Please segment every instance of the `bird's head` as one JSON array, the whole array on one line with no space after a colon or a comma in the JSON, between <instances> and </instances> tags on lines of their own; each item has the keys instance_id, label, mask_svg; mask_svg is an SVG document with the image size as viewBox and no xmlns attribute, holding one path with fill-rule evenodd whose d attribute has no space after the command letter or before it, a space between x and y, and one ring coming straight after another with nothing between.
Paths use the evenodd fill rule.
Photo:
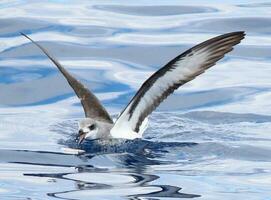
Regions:
<instances>
[{"instance_id":1,"label":"bird's head","mask_svg":"<svg viewBox=\"0 0 271 200\"><path fill-rule=\"evenodd\" d=\"M78 143L81 144L84 140L85 139L97 139L98 137L98 125L94 120L88 118L81 120L79 123L79 128L78 139Z\"/></svg>"}]
</instances>

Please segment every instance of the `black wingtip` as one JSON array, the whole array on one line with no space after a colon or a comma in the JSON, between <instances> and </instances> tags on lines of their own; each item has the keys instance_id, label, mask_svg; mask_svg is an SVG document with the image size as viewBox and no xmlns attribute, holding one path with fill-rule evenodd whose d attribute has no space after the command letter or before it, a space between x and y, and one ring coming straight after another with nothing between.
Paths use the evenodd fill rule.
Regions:
<instances>
[{"instance_id":1,"label":"black wingtip","mask_svg":"<svg viewBox=\"0 0 271 200\"><path fill-rule=\"evenodd\" d=\"M245 35L246 34L245 31L236 31L231 33L241 34Z\"/></svg>"},{"instance_id":2,"label":"black wingtip","mask_svg":"<svg viewBox=\"0 0 271 200\"><path fill-rule=\"evenodd\" d=\"M232 36L241 36L239 37L244 38L246 36L246 32L244 31L237 31L233 32L230 32L219 36L227 37Z\"/></svg>"},{"instance_id":3,"label":"black wingtip","mask_svg":"<svg viewBox=\"0 0 271 200\"><path fill-rule=\"evenodd\" d=\"M33 42L35 42L33 40L24 33L22 32L20 32L20 34L28 39Z\"/></svg>"},{"instance_id":4,"label":"black wingtip","mask_svg":"<svg viewBox=\"0 0 271 200\"><path fill-rule=\"evenodd\" d=\"M233 31L235 32L230 32L227 34L238 34L245 35L246 34L245 31Z\"/></svg>"},{"instance_id":5,"label":"black wingtip","mask_svg":"<svg viewBox=\"0 0 271 200\"><path fill-rule=\"evenodd\" d=\"M240 35L240 37L244 38L246 36L246 32L244 31L238 31L229 33L227 34L231 35Z\"/></svg>"},{"instance_id":6,"label":"black wingtip","mask_svg":"<svg viewBox=\"0 0 271 200\"><path fill-rule=\"evenodd\" d=\"M238 33L244 37L245 35L246 37L246 32L244 31L239 31L236 33Z\"/></svg>"},{"instance_id":7,"label":"black wingtip","mask_svg":"<svg viewBox=\"0 0 271 200\"><path fill-rule=\"evenodd\" d=\"M233 34L238 35L239 35L240 41L244 39L246 35L246 32L244 31L236 31L238 32L233 32ZM239 41L239 43L240 43L240 42Z\"/></svg>"},{"instance_id":8,"label":"black wingtip","mask_svg":"<svg viewBox=\"0 0 271 200\"><path fill-rule=\"evenodd\" d=\"M21 35L28 38L28 37L25 33L21 32L19 32Z\"/></svg>"}]
</instances>

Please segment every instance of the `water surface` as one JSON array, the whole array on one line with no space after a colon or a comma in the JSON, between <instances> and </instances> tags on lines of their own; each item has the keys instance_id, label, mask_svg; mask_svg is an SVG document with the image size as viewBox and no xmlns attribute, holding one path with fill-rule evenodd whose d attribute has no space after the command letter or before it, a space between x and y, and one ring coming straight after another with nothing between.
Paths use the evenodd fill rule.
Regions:
<instances>
[{"instance_id":1,"label":"water surface","mask_svg":"<svg viewBox=\"0 0 271 200\"><path fill-rule=\"evenodd\" d=\"M0 1L0 129L0 199L10 200L67 199L191 199L226 200L231 199L266 200L271 198L271 122L270 107L271 89L270 85L271 69L271 38L270 1L147 1L81 1L53 0L45 2L17 0L17 1ZM78 120L84 116L80 103L64 79L50 61L34 46L18 32L24 32L44 46L72 73L95 93L114 117L125 107L145 79L171 59L186 49L209 38L228 32L246 30L247 38L221 61L207 72L178 90L163 103L150 118L150 123L143 140L129 141L107 141L111 145L105 145L105 141L97 141L79 146L87 152L74 156L64 148L76 147L75 138Z\"/></svg>"}]
</instances>

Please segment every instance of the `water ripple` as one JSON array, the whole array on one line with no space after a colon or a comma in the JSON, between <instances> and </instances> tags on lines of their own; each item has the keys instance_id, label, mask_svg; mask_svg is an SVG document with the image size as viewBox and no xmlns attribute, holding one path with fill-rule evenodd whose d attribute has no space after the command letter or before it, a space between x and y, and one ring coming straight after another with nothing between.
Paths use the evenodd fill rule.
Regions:
<instances>
[{"instance_id":1,"label":"water ripple","mask_svg":"<svg viewBox=\"0 0 271 200\"><path fill-rule=\"evenodd\" d=\"M24 199L169 199L193 198L212 199L269 199L271 195L270 188L271 169L270 128L271 130L270 104L270 53L271 47L270 30L270 2L238 1L219 2L215 1L150 1L140 0L136 2L116 1L21 1L4 1L0 2L1 19L0 42L0 131L0 198L5 200ZM84 115L79 101L64 79L50 61L32 44L19 34L23 31L44 46L72 73L92 90L104 104L115 119L146 78L174 57L190 47L207 39L226 32L246 30L247 38L220 62L202 76L187 84L166 100L150 118L150 124L142 140L100 140L88 142L78 145L76 141L77 123Z\"/></svg>"}]
</instances>

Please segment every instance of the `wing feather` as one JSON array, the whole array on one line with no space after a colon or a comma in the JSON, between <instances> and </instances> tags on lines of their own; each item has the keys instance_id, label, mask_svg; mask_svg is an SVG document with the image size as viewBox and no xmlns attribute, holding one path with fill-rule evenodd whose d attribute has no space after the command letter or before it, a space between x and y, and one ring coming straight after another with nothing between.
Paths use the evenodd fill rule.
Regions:
<instances>
[{"instance_id":1,"label":"wing feather","mask_svg":"<svg viewBox=\"0 0 271 200\"><path fill-rule=\"evenodd\" d=\"M143 120L166 98L182 85L192 80L199 75L205 72L209 68L211 67L227 53L233 50L233 46L239 43L245 37L245 33L241 31L239 32L235 32L224 34L206 41L197 45L186 51L167 63L166 65L156 72L147 80L146 80L116 121L111 133L113 137L118 137L132 139L142 136L138 133Z\"/></svg>"},{"instance_id":2,"label":"wing feather","mask_svg":"<svg viewBox=\"0 0 271 200\"><path fill-rule=\"evenodd\" d=\"M114 123L113 122L110 116L100 102L96 96L87 88L79 81L72 76L53 56L51 56L47 50L39 44L31 39L31 38L23 33L20 33L24 36L37 46L37 47L43 51L43 52L56 66L66 79L69 84L73 89L76 94L81 101L85 114L85 117L96 119L107 122L112 123Z\"/></svg>"}]
</instances>

